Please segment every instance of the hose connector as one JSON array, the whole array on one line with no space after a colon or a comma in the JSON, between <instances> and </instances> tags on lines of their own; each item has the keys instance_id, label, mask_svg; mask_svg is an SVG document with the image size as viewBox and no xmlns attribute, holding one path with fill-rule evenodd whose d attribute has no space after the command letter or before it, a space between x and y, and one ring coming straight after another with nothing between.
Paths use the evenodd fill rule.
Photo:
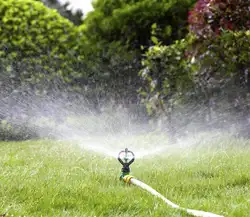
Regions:
<instances>
[{"instance_id":1,"label":"hose connector","mask_svg":"<svg viewBox=\"0 0 250 217\"><path fill-rule=\"evenodd\" d=\"M123 181L127 184L130 184L131 179L135 177L132 176L130 175L126 175L123 177Z\"/></svg>"}]
</instances>

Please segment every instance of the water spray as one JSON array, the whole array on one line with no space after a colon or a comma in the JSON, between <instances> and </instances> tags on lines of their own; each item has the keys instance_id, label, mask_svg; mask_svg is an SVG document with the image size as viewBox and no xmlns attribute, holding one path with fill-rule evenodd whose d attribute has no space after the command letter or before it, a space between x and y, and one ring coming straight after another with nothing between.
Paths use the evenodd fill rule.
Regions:
<instances>
[{"instance_id":1,"label":"water spray","mask_svg":"<svg viewBox=\"0 0 250 217\"><path fill-rule=\"evenodd\" d=\"M134 162L135 158L135 157L134 153L126 148L126 149L119 152L118 157L119 162L121 163L123 167L122 167L121 171L120 180L127 184L132 184L137 186L147 191L153 195L157 197L162 199L166 204L175 209L181 210L186 212L194 216L201 217L223 217L223 216L208 212L197 210L189 209L181 207L178 205L172 202L148 185L130 175L130 165Z\"/></svg>"}]
</instances>

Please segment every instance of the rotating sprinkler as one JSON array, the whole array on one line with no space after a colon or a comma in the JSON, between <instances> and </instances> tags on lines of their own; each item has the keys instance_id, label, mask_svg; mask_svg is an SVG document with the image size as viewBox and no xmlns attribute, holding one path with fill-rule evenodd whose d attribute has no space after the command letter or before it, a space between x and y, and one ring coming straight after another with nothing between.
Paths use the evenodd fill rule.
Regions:
<instances>
[{"instance_id":1,"label":"rotating sprinkler","mask_svg":"<svg viewBox=\"0 0 250 217\"><path fill-rule=\"evenodd\" d=\"M141 188L147 191L153 195L161 199L169 206L175 209L181 210L194 216L201 217L223 217L223 216L208 212L184 208L172 202L166 198L154 189L141 181L130 175L130 165L134 162L135 158L135 157L134 153L126 148L126 149L119 152L118 156L118 160L122 165L123 166L121 170L120 180L127 184L132 184Z\"/></svg>"},{"instance_id":2,"label":"rotating sprinkler","mask_svg":"<svg viewBox=\"0 0 250 217\"><path fill-rule=\"evenodd\" d=\"M128 150L128 148L126 148L123 152L123 150L119 152L118 157L119 162L123 165L123 166L121 170L122 174L121 172L120 180L121 180L126 176L130 174L130 168L129 166L134 162L135 158L135 156L133 152Z\"/></svg>"}]
</instances>

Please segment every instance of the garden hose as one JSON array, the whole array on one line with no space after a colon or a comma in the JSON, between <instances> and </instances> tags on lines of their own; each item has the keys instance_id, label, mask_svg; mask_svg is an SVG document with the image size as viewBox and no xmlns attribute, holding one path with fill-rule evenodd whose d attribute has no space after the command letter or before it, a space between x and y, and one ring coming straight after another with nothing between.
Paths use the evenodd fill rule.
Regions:
<instances>
[{"instance_id":1,"label":"garden hose","mask_svg":"<svg viewBox=\"0 0 250 217\"><path fill-rule=\"evenodd\" d=\"M141 188L147 191L153 195L163 200L166 204L175 209L181 210L186 212L194 216L201 217L223 217L223 216L208 212L197 210L189 209L181 207L178 205L172 202L166 198L154 189L148 185L130 175L129 176L130 170L129 166L133 163L135 158L134 153L126 148L125 151L121 151L118 156L118 158L119 162L123 165L122 172L120 176L120 180L127 184L132 184Z\"/></svg>"}]
</instances>

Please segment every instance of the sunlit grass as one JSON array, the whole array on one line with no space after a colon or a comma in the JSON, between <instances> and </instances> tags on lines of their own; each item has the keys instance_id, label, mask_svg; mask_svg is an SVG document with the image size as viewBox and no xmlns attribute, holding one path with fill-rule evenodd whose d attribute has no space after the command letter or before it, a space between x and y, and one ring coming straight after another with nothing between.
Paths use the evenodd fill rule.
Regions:
<instances>
[{"instance_id":1,"label":"sunlit grass","mask_svg":"<svg viewBox=\"0 0 250 217\"><path fill-rule=\"evenodd\" d=\"M9 216L127 216L189 216L184 213L170 208L160 200L146 192L133 186L125 186L119 181L120 165L116 159L84 151L79 146L65 143L46 141L29 141L25 142L0 142L0 215L5 213ZM250 149L249 142L226 140L215 148L208 148L208 146L198 147L194 149L172 150L163 155L152 158L137 159L131 167L133 175L151 186L172 201L184 207L212 212L222 215L229 216L247 217L250 213Z\"/></svg>"}]
</instances>

